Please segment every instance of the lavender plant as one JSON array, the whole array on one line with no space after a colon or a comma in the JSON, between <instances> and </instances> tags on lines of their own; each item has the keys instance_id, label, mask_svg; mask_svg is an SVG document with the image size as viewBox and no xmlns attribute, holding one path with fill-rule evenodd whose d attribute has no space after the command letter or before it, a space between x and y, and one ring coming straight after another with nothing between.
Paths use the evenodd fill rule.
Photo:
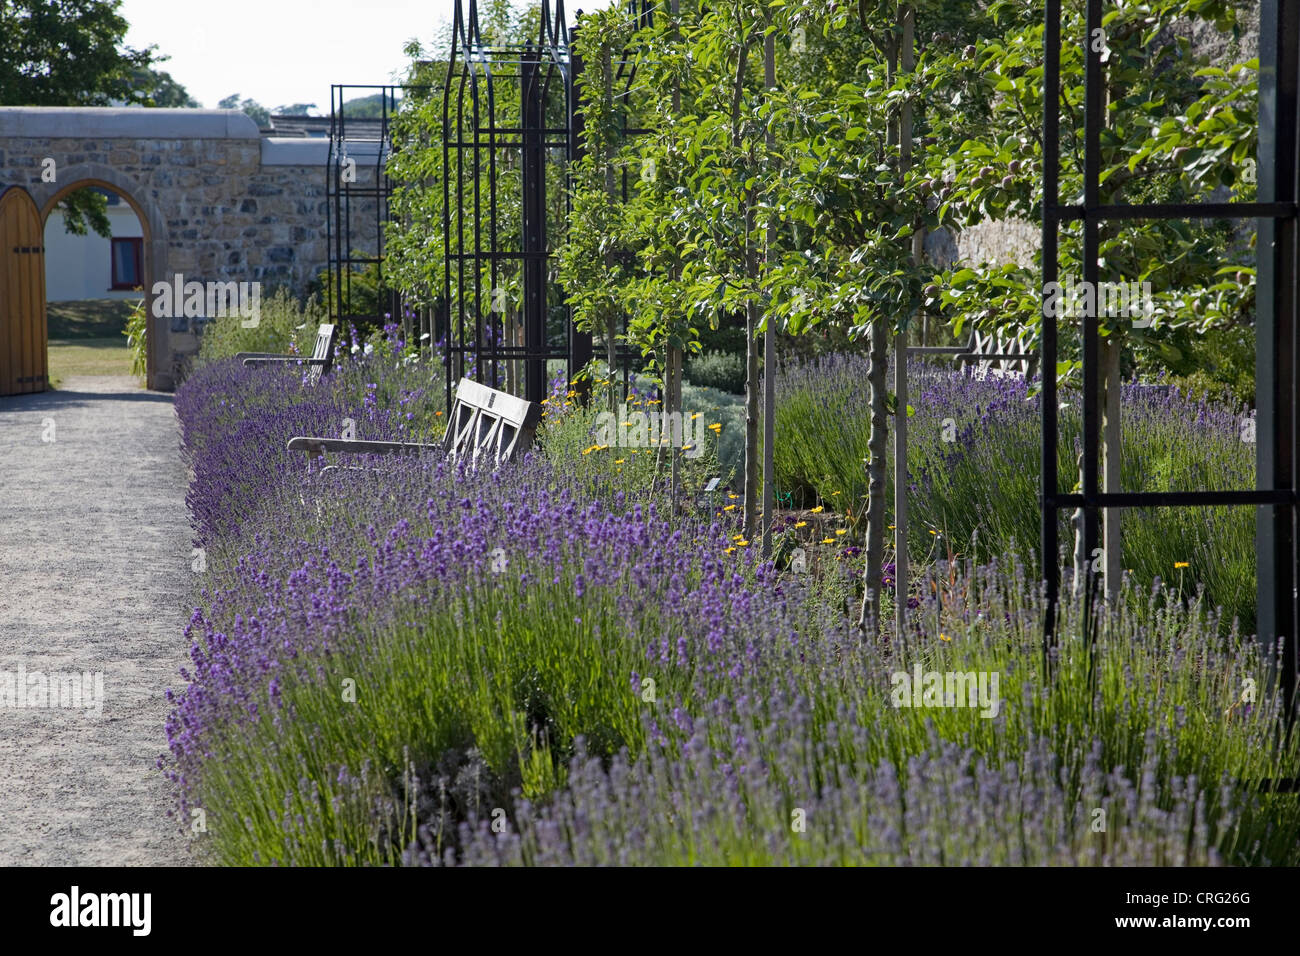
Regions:
<instances>
[{"instance_id":1,"label":"lavender plant","mask_svg":"<svg viewBox=\"0 0 1300 956\"><path fill-rule=\"evenodd\" d=\"M1038 543L1039 403L1025 382L1008 378L980 379L944 366L917 361L909 369L912 391L908 449L910 550L923 561L954 552L987 560L1014 551L1028 560ZM785 369L777 380L778 413L775 455L779 487L797 504L821 504L860 516L867 491L862 461L867 455L869 411L861 386L867 359L854 356L830 356ZM1221 405L1187 399L1176 389L1129 385L1122 392L1122 486L1125 491L1228 490L1255 486L1254 445L1243 440L1248 414ZM1249 509L1223 508L1130 510L1122 516L1123 565L1139 595L1159 582L1172 582L1183 596L1223 610L1225 624L1237 618L1246 632L1255 627L1253 517ZM1063 391L1057 464L1063 488L1069 491L1078 473L1081 428L1079 396ZM893 469L889 468L886 495L892 515ZM1072 541L1072 531L1062 514L1061 541Z\"/></svg>"},{"instance_id":2,"label":"lavender plant","mask_svg":"<svg viewBox=\"0 0 1300 956\"><path fill-rule=\"evenodd\" d=\"M494 473L451 465L436 454L327 474L275 454L287 431L325 425L341 414L400 435L402 416L365 394L400 387L409 368L390 362L342 366L335 385L305 389L298 374L215 365L186 382L176 399L194 475L190 501L209 559L189 630L192 663L174 694L163 767L175 784L180 821L204 809L206 858L230 864L729 863L1296 864L1300 815L1293 797L1260 791L1259 781L1292 773L1300 751L1276 738L1277 696L1255 647L1212 615L1185 609L1159 588L1107 610L1093 653L1082 651L1079 608L1066 606L1051 680L1041 670L1039 587L1014 558L933 562L921 580L908 642L864 642L830 580L777 568L735 541L740 519L719 507L670 516L653 484L625 488L591 481L590 459L547 450ZM997 707L901 706L895 677L914 671L998 675Z\"/></svg>"}]
</instances>

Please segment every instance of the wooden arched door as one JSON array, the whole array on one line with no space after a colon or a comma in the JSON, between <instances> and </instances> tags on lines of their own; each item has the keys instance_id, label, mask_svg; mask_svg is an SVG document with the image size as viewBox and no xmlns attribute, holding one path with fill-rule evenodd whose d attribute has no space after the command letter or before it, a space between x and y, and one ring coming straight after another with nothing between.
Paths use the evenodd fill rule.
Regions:
<instances>
[{"instance_id":1,"label":"wooden arched door","mask_svg":"<svg viewBox=\"0 0 1300 956\"><path fill-rule=\"evenodd\" d=\"M48 382L46 304L45 299L43 229L38 211L29 194L23 188L14 186L0 191L0 395L45 391Z\"/></svg>"}]
</instances>

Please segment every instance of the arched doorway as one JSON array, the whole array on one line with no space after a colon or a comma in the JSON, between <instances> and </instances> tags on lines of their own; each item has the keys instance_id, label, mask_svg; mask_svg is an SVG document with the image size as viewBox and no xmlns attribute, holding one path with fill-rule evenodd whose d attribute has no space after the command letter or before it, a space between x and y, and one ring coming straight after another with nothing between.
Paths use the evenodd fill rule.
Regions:
<instances>
[{"instance_id":1,"label":"arched doorway","mask_svg":"<svg viewBox=\"0 0 1300 956\"><path fill-rule=\"evenodd\" d=\"M43 245L43 220L29 194L22 187L12 186L0 191L0 396L45 391L48 381L44 254Z\"/></svg>"},{"instance_id":2,"label":"arched doorway","mask_svg":"<svg viewBox=\"0 0 1300 956\"><path fill-rule=\"evenodd\" d=\"M114 299L125 305L143 298L148 306L156 258L150 218L129 191L117 182L94 176L80 175L60 187L43 201L41 219L46 251L47 331L59 323L49 318L51 301L105 300L92 305L110 305ZM92 190L107 197L111 237L104 237L88 229L84 235L68 234L60 224L62 217L61 202L83 190ZM145 334L147 386L153 386L156 343L152 319ZM120 337L123 310L119 310L118 324L99 344L125 348L125 338ZM115 367L110 374L123 374Z\"/></svg>"}]
</instances>

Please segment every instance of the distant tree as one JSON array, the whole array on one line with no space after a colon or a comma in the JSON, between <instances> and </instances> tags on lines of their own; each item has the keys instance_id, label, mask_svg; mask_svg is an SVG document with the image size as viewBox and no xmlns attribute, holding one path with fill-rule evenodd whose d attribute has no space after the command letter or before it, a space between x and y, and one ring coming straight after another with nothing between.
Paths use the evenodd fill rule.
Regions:
<instances>
[{"instance_id":1,"label":"distant tree","mask_svg":"<svg viewBox=\"0 0 1300 956\"><path fill-rule=\"evenodd\" d=\"M143 105L161 108L200 108L202 104L190 95L184 86L179 83L167 72L148 68L135 71L135 80L137 87L148 91L148 101ZM163 57L157 59L162 60L167 59Z\"/></svg>"},{"instance_id":2,"label":"distant tree","mask_svg":"<svg viewBox=\"0 0 1300 956\"><path fill-rule=\"evenodd\" d=\"M309 116L311 110L315 110L318 108L316 104L297 103L290 105L283 105L275 108L274 115L293 116Z\"/></svg>"},{"instance_id":3,"label":"distant tree","mask_svg":"<svg viewBox=\"0 0 1300 956\"><path fill-rule=\"evenodd\" d=\"M218 109L235 109L240 110L253 119L260 129L266 129L271 127L270 112L263 106L251 98L240 99L240 94L236 93L219 100Z\"/></svg>"},{"instance_id":4,"label":"distant tree","mask_svg":"<svg viewBox=\"0 0 1300 956\"><path fill-rule=\"evenodd\" d=\"M349 118L366 119L379 119L382 115L384 94L377 93L372 95L349 100L343 104L344 115ZM392 107L390 103L389 113L392 114Z\"/></svg>"},{"instance_id":5,"label":"distant tree","mask_svg":"<svg viewBox=\"0 0 1300 956\"><path fill-rule=\"evenodd\" d=\"M118 13L121 0L0 0L0 106L106 106L114 103L151 105L151 95L158 87L157 81L142 83L141 76L154 75L150 66L159 60L152 46L140 51L123 45L129 23ZM104 196L89 190L78 190L60 202L67 231L84 236L88 227L106 238L111 235Z\"/></svg>"}]
</instances>

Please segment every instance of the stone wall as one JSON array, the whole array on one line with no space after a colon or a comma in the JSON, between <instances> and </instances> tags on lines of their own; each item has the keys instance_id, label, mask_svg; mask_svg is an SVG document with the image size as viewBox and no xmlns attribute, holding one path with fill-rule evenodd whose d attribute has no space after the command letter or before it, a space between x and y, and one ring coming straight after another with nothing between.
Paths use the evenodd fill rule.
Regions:
<instances>
[{"instance_id":1,"label":"stone wall","mask_svg":"<svg viewBox=\"0 0 1300 956\"><path fill-rule=\"evenodd\" d=\"M19 185L29 191L44 219L61 198L80 186L95 184L113 188L134 208L145 228L146 293L150 300L148 387L170 390L199 346L194 318L154 318L151 291L154 282L173 282L177 273L187 281L261 282L263 298L281 285L300 295L328 261L326 172L328 140L262 138L252 120L239 111L87 108L0 108L0 186ZM349 150L357 158L358 185L374 181L373 163L364 162L364 143ZM373 244L373 213L353 236L352 246Z\"/></svg>"}]
</instances>

